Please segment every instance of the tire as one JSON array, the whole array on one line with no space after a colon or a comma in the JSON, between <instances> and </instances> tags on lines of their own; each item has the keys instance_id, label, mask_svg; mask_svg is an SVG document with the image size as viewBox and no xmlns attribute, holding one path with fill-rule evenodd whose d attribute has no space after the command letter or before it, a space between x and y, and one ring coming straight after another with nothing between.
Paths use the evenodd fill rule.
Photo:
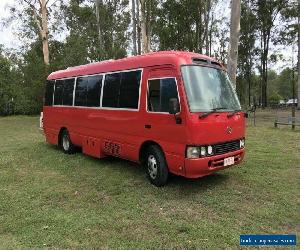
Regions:
<instances>
[{"instance_id":1,"label":"tire","mask_svg":"<svg viewBox=\"0 0 300 250\"><path fill-rule=\"evenodd\" d=\"M74 154L76 152L76 148L71 141L68 131L66 129L62 131L60 138L60 146L62 149L64 153L69 154Z\"/></svg>"},{"instance_id":2,"label":"tire","mask_svg":"<svg viewBox=\"0 0 300 250\"><path fill-rule=\"evenodd\" d=\"M164 154L160 148L156 145L152 145L147 148L147 150L145 154L144 164L146 168L147 176L151 183L156 186L159 187L163 186L167 183L169 174L168 167L165 159Z\"/></svg>"}]
</instances>

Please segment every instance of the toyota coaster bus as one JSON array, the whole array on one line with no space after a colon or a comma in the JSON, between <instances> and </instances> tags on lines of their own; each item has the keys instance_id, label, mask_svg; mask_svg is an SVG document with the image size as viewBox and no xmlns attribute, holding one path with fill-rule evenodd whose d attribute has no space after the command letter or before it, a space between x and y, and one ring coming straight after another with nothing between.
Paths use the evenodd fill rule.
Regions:
<instances>
[{"instance_id":1,"label":"toyota coaster bus","mask_svg":"<svg viewBox=\"0 0 300 250\"><path fill-rule=\"evenodd\" d=\"M47 79L43 111L41 115L41 125L48 143L60 146L64 152L70 154L75 152L77 148L81 148L84 154L99 158L107 156L113 156L144 164L149 179L152 184L159 186L165 185L170 173L190 178L198 178L240 163L245 155L245 115L241 110L239 101L224 67L215 59L196 53L174 51L150 53L118 60L111 60L73 67L51 73Z\"/></svg>"}]
</instances>

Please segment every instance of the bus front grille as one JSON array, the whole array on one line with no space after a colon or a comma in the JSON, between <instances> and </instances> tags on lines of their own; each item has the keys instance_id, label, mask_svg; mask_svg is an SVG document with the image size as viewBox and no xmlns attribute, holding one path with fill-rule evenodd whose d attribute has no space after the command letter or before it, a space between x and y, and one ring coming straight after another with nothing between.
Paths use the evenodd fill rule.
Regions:
<instances>
[{"instance_id":1,"label":"bus front grille","mask_svg":"<svg viewBox=\"0 0 300 250\"><path fill-rule=\"evenodd\" d=\"M214 147L214 154L217 155L218 155L230 152L235 151L239 149L240 149L240 140L237 140L233 141L227 142L216 144L212 147Z\"/></svg>"}]
</instances>

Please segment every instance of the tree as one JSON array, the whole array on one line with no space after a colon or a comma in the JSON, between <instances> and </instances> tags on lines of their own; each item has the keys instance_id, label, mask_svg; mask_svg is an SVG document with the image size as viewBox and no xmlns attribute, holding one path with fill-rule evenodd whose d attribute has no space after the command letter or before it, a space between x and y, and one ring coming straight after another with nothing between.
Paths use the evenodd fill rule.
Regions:
<instances>
[{"instance_id":1,"label":"tree","mask_svg":"<svg viewBox=\"0 0 300 250\"><path fill-rule=\"evenodd\" d=\"M150 51L150 24L151 23L147 22L149 18L149 9L147 9L149 0L146 3L146 0L140 0L141 10L141 27L142 45L142 53L146 53Z\"/></svg>"},{"instance_id":2,"label":"tree","mask_svg":"<svg viewBox=\"0 0 300 250\"><path fill-rule=\"evenodd\" d=\"M3 48L0 44L0 116L9 114L11 109L9 103L10 105L14 97L15 88L14 87L15 78L16 72L14 68L13 69L13 64L9 58L5 55L3 51Z\"/></svg>"},{"instance_id":3,"label":"tree","mask_svg":"<svg viewBox=\"0 0 300 250\"><path fill-rule=\"evenodd\" d=\"M298 110L300 107L300 0L298 0Z\"/></svg>"},{"instance_id":4,"label":"tree","mask_svg":"<svg viewBox=\"0 0 300 250\"><path fill-rule=\"evenodd\" d=\"M84 1L70 0L69 3L63 6L63 13L65 24L65 28L69 31L69 35L66 38L66 42L65 46L66 50L66 65L70 66L102 60L121 58L127 56L127 50L130 39L128 29L130 22L130 13L128 10L128 0L119 1L115 0L111 1L100 1L98 10L101 20L106 20L100 23L101 35L101 49L99 46L99 28L97 24L97 17L94 11L94 6L95 0Z\"/></svg>"},{"instance_id":5,"label":"tree","mask_svg":"<svg viewBox=\"0 0 300 250\"><path fill-rule=\"evenodd\" d=\"M165 0L167 1L160 0L157 9L156 7L157 15L153 29L154 36L158 38L159 48L161 50L185 50L194 51L202 54L204 49L207 55L211 55L212 46L212 40L215 39L217 31L216 25L221 23L219 19L213 19L213 11L218 2L217 0L202 1L194 0L187 1L185 0Z\"/></svg>"},{"instance_id":6,"label":"tree","mask_svg":"<svg viewBox=\"0 0 300 250\"><path fill-rule=\"evenodd\" d=\"M250 107L251 101L252 75L254 64L254 58L256 54L255 45L256 38L257 21L256 17L251 8L251 1L247 0L243 0L241 6L241 19L240 26L241 24L240 36L240 40L238 50L238 59L239 79L239 83L237 86L237 91L244 93L245 98L247 93L248 104Z\"/></svg>"},{"instance_id":7,"label":"tree","mask_svg":"<svg viewBox=\"0 0 300 250\"><path fill-rule=\"evenodd\" d=\"M137 39L136 20L135 1L136 0L132 0L132 30L133 28L132 35L133 51L133 55L137 55ZM137 11L139 11L138 9Z\"/></svg>"},{"instance_id":8,"label":"tree","mask_svg":"<svg viewBox=\"0 0 300 250\"><path fill-rule=\"evenodd\" d=\"M136 2L136 15L137 31L137 52L140 56L141 52L141 31L140 14L140 6L139 1L141 0L135 0Z\"/></svg>"},{"instance_id":9,"label":"tree","mask_svg":"<svg viewBox=\"0 0 300 250\"><path fill-rule=\"evenodd\" d=\"M228 67L228 73L231 79L234 86L235 88L236 84L236 72L237 68L238 50L239 35L240 27L241 4L241 0L232 0L231 5L231 10L230 31L230 38L229 47L228 64L227 69Z\"/></svg>"},{"instance_id":10,"label":"tree","mask_svg":"<svg viewBox=\"0 0 300 250\"><path fill-rule=\"evenodd\" d=\"M31 9L32 13L32 16L38 29L40 37L42 41L43 54L44 64L48 67L50 62L49 61L49 39L48 18L48 10L49 12L47 5L49 1L43 0L39 0L37 4L37 0L24 0L24 2L28 4L28 5Z\"/></svg>"},{"instance_id":11,"label":"tree","mask_svg":"<svg viewBox=\"0 0 300 250\"><path fill-rule=\"evenodd\" d=\"M206 7L205 24L205 51L206 55L210 56L209 50L210 52L210 44L209 37L210 39L209 32L209 22L211 6L211 0L207 0L206 2L205 9Z\"/></svg>"},{"instance_id":12,"label":"tree","mask_svg":"<svg viewBox=\"0 0 300 250\"><path fill-rule=\"evenodd\" d=\"M57 16L57 12L60 7L60 1L54 0L15 0L14 4L10 6L10 16L4 22L4 24L8 25L12 23L17 23L17 33L22 43L28 47L30 43L35 42L39 38L41 45L43 53L43 64L45 65L46 73L50 63L49 42L51 38L51 33L59 28L61 22L61 18Z\"/></svg>"},{"instance_id":13,"label":"tree","mask_svg":"<svg viewBox=\"0 0 300 250\"><path fill-rule=\"evenodd\" d=\"M299 45L300 37L300 4L299 0L297 5L295 0L288 0L286 5L284 7L281 12L281 20L283 24L284 25L281 25L277 32L279 34L274 40L274 36L273 39L275 43L275 44L279 44L287 46L292 46L294 52L294 46L298 46L298 61L299 63L300 49L300 43ZM300 97L300 89L299 76L298 78L298 101ZM294 53L292 53L292 63L294 60ZM299 65L298 66L298 75L300 70ZM296 67L292 69L296 71L297 65ZM291 66L294 67L294 65ZM293 74L294 76L294 71Z\"/></svg>"},{"instance_id":14,"label":"tree","mask_svg":"<svg viewBox=\"0 0 300 250\"><path fill-rule=\"evenodd\" d=\"M268 60L270 41L272 35L271 31L274 26L274 22L277 16L280 12L287 2L286 0L255 0L255 10L258 21L258 26L260 38L260 59L261 63L260 67L261 81L261 95L260 99L263 107L267 107L267 94L268 72Z\"/></svg>"},{"instance_id":15,"label":"tree","mask_svg":"<svg viewBox=\"0 0 300 250\"><path fill-rule=\"evenodd\" d=\"M95 8L96 14L97 28L98 32L99 46L100 53L101 53L103 49L102 45L103 43L101 26L100 21L100 6L102 6L103 5L102 0L95 0ZM99 56L100 58L100 55Z\"/></svg>"}]
</instances>

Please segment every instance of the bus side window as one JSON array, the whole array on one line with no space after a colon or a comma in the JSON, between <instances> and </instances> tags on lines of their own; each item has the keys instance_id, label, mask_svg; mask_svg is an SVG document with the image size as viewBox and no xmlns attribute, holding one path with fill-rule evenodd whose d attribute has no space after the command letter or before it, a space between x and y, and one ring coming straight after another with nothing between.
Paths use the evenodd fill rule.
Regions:
<instances>
[{"instance_id":1,"label":"bus side window","mask_svg":"<svg viewBox=\"0 0 300 250\"><path fill-rule=\"evenodd\" d=\"M56 80L55 86L54 99L54 105L62 105L63 91L63 86L64 80Z\"/></svg>"},{"instance_id":2,"label":"bus side window","mask_svg":"<svg viewBox=\"0 0 300 250\"><path fill-rule=\"evenodd\" d=\"M93 76L89 76L88 78L87 93L87 98L86 96L87 102L86 106L91 107L99 107L100 105L100 100L102 84L102 80L103 76L101 75L97 75Z\"/></svg>"},{"instance_id":3,"label":"bus side window","mask_svg":"<svg viewBox=\"0 0 300 250\"><path fill-rule=\"evenodd\" d=\"M82 77L78 77L77 80L75 91L75 100L74 105L77 106L98 107L100 107L100 99L102 84L102 80L103 76L101 75L92 75L94 76Z\"/></svg>"},{"instance_id":4,"label":"bus side window","mask_svg":"<svg viewBox=\"0 0 300 250\"><path fill-rule=\"evenodd\" d=\"M64 82L63 91L62 104L68 106L72 106L73 104L73 98L74 82L75 79L73 78L71 79L65 79Z\"/></svg>"},{"instance_id":5,"label":"bus side window","mask_svg":"<svg viewBox=\"0 0 300 250\"><path fill-rule=\"evenodd\" d=\"M178 95L176 83L175 78L163 78L161 79L157 79L149 80L148 83L148 111L155 112L168 112L169 108L169 100L172 98L177 98L178 100Z\"/></svg>"},{"instance_id":6,"label":"bus side window","mask_svg":"<svg viewBox=\"0 0 300 250\"><path fill-rule=\"evenodd\" d=\"M136 70L132 71L106 74L103 89L102 107L118 108L125 109L138 109L139 99L139 94L141 75L141 70Z\"/></svg>"},{"instance_id":7,"label":"bus side window","mask_svg":"<svg viewBox=\"0 0 300 250\"><path fill-rule=\"evenodd\" d=\"M47 106L52 106L53 102L53 98L54 88L55 81L53 80L47 80L46 83L45 94L44 101L44 105Z\"/></svg>"},{"instance_id":8,"label":"bus side window","mask_svg":"<svg viewBox=\"0 0 300 250\"><path fill-rule=\"evenodd\" d=\"M139 109L138 108L139 96L139 92L141 75L141 71L140 70L138 71L122 72L122 76L121 81L119 96L119 108Z\"/></svg>"},{"instance_id":9,"label":"bus side window","mask_svg":"<svg viewBox=\"0 0 300 250\"><path fill-rule=\"evenodd\" d=\"M103 89L103 93L102 106L105 107L118 108L120 84L121 78L121 73L114 73L110 74L105 75L105 79Z\"/></svg>"},{"instance_id":10,"label":"bus side window","mask_svg":"<svg viewBox=\"0 0 300 250\"><path fill-rule=\"evenodd\" d=\"M78 77L77 79L75 91L75 100L74 105L77 106L86 106L87 101L86 98L87 98L86 91L88 82L88 78L86 77Z\"/></svg>"}]
</instances>

